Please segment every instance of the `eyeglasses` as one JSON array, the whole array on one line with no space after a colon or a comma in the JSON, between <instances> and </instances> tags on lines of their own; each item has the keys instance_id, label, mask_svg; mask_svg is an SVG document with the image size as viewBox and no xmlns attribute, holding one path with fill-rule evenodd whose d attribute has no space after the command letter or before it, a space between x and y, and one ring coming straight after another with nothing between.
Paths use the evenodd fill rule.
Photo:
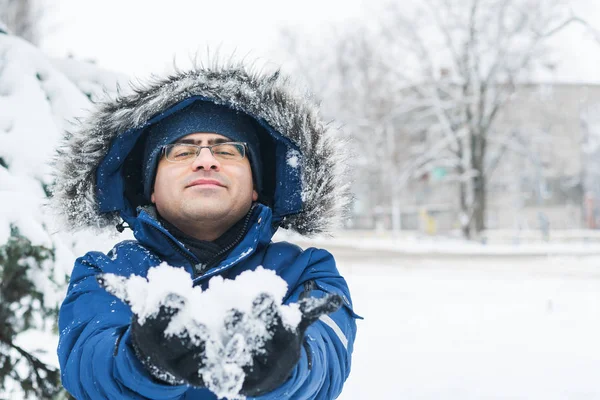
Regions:
<instances>
[{"instance_id":1,"label":"eyeglasses","mask_svg":"<svg viewBox=\"0 0 600 400\"><path fill-rule=\"evenodd\" d=\"M197 158L203 148L208 148L214 158L223 161L234 161L244 159L246 152L246 143L238 142L226 142L205 146L183 143L176 143L165 145L162 149L165 155L167 161L179 163L182 162L191 162Z\"/></svg>"}]
</instances>

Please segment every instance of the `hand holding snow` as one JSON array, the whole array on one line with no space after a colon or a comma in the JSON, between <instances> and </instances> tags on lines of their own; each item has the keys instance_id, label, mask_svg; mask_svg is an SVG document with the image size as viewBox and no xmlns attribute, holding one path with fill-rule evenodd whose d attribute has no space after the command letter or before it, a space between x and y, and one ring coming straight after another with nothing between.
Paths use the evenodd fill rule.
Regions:
<instances>
[{"instance_id":1,"label":"hand holding snow","mask_svg":"<svg viewBox=\"0 0 600 400\"><path fill-rule=\"evenodd\" d=\"M286 331L294 333L303 317L298 304L281 305L287 290L287 283L272 271L260 267L254 271L245 271L234 280L226 280L218 276L211 279L207 290L203 291L200 287L194 287L190 275L181 268L173 268L164 263L149 270L147 279L139 276L123 277L111 274L104 274L97 278L105 289L129 304L141 326L149 318L155 317L161 307L167 307L176 311L164 331L165 337L187 337L203 348L203 358L198 371L205 385L218 396L232 399L244 397L239 395L245 378L244 367L250 366L256 356L264 352L265 343L273 336L270 327L279 319Z\"/></svg>"},{"instance_id":2,"label":"hand holding snow","mask_svg":"<svg viewBox=\"0 0 600 400\"><path fill-rule=\"evenodd\" d=\"M156 313L160 305L165 305L180 308L179 302L173 303L168 295L177 295L186 301L177 320L169 329L174 334L183 330L186 321L193 320L210 328L212 332L219 332L222 326L223 318L230 310L234 309L250 313L254 299L264 293L269 293L280 305L287 291L287 283L272 271L259 267L254 271L245 271L234 280L226 280L219 276L215 276L210 280L208 289L204 291L199 287L193 287L193 282L189 274L182 268L176 268L164 263L158 266L150 269L146 278L135 275L128 278L112 274L103 274L101 278L106 281L105 289L130 305L134 314L143 322L145 318ZM280 307L286 325L293 329L300 322L301 314L296 305ZM193 303L193 307L187 306Z\"/></svg>"}]
</instances>

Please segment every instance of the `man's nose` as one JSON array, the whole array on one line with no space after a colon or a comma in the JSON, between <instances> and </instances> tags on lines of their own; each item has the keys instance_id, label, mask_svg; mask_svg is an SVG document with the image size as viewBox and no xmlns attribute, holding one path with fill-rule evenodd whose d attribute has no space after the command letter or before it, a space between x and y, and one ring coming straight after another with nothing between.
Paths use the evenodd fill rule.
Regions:
<instances>
[{"instance_id":1,"label":"man's nose","mask_svg":"<svg viewBox=\"0 0 600 400\"><path fill-rule=\"evenodd\" d=\"M210 170L220 170L220 164L218 160L214 157L210 149L206 148L201 148L199 155L195 159L192 164L192 168L195 170L199 169Z\"/></svg>"}]
</instances>

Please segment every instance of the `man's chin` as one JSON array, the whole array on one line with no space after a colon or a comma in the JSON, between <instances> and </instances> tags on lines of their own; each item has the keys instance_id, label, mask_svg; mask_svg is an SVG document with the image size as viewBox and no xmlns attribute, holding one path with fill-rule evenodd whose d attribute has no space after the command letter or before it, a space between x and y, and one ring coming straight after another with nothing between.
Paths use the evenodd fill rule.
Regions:
<instances>
[{"instance_id":1,"label":"man's chin","mask_svg":"<svg viewBox=\"0 0 600 400\"><path fill-rule=\"evenodd\" d=\"M188 192L185 198L186 203L191 204L195 204L209 206L212 204L223 204L227 203L227 197L218 191L212 190L203 190L201 191Z\"/></svg>"},{"instance_id":2,"label":"man's chin","mask_svg":"<svg viewBox=\"0 0 600 400\"><path fill-rule=\"evenodd\" d=\"M193 199L186 203L186 213L198 216L213 216L217 217L222 214L227 208L228 203L223 201L223 199L214 198L205 198L201 199Z\"/></svg>"}]
</instances>

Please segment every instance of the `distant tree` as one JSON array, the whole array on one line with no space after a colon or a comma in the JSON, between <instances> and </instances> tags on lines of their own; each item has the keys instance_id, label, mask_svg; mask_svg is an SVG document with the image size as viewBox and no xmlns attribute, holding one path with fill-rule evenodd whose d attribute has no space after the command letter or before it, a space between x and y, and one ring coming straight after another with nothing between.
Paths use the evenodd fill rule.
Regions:
<instances>
[{"instance_id":1,"label":"distant tree","mask_svg":"<svg viewBox=\"0 0 600 400\"><path fill-rule=\"evenodd\" d=\"M41 33L40 25L44 14L44 9L39 0L0 0L0 32L3 28L13 34L21 37L34 44L39 44Z\"/></svg>"},{"instance_id":2,"label":"distant tree","mask_svg":"<svg viewBox=\"0 0 600 400\"><path fill-rule=\"evenodd\" d=\"M361 24L352 24L336 32L330 32L327 38L319 37L313 42L289 29L282 32L280 45L290 62L287 67L300 76L322 102L323 113L341 123L344 134L352 138L349 144L354 155L353 162L354 190L358 201L371 205L373 214L380 210L398 211L398 191L402 189L394 185L396 177L400 174L400 161L407 158L406 136L398 128L398 118L405 106L401 101L402 96L391 74L381 72L382 54L377 45L378 37Z\"/></svg>"},{"instance_id":3,"label":"distant tree","mask_svg":"<svg viewBox=\"0 0 600 400\"><path fill-rule=\"evenodd\" d=\"M342 117L361 144L360 150L366 158L364 166L370 170L381 169L373 191L387 190L391 211L399 206L393 203L407 184L442 167L447 173L444 179L457 183L457 203L460 209L459 220L463 236L475 239L485 227L487 182L514 138L514 131L500 132L493 127L500 111L519 85L538 70L553 67L547 40L572 23L582 21L571 14L566 2L553 0L424 0L418 3L392 2L370 20L357 23L338 34L333 44L321 45L321 50L303 51L302 55L312 52L311 64L303 59L303 64L311 66L311 75L322 77L320 81L329 80L325 103L329 104L333 115ZM393 218L398 226L399 214ZM371 144L375 151L368 151Z\"/></svg>"}]
</instances>

